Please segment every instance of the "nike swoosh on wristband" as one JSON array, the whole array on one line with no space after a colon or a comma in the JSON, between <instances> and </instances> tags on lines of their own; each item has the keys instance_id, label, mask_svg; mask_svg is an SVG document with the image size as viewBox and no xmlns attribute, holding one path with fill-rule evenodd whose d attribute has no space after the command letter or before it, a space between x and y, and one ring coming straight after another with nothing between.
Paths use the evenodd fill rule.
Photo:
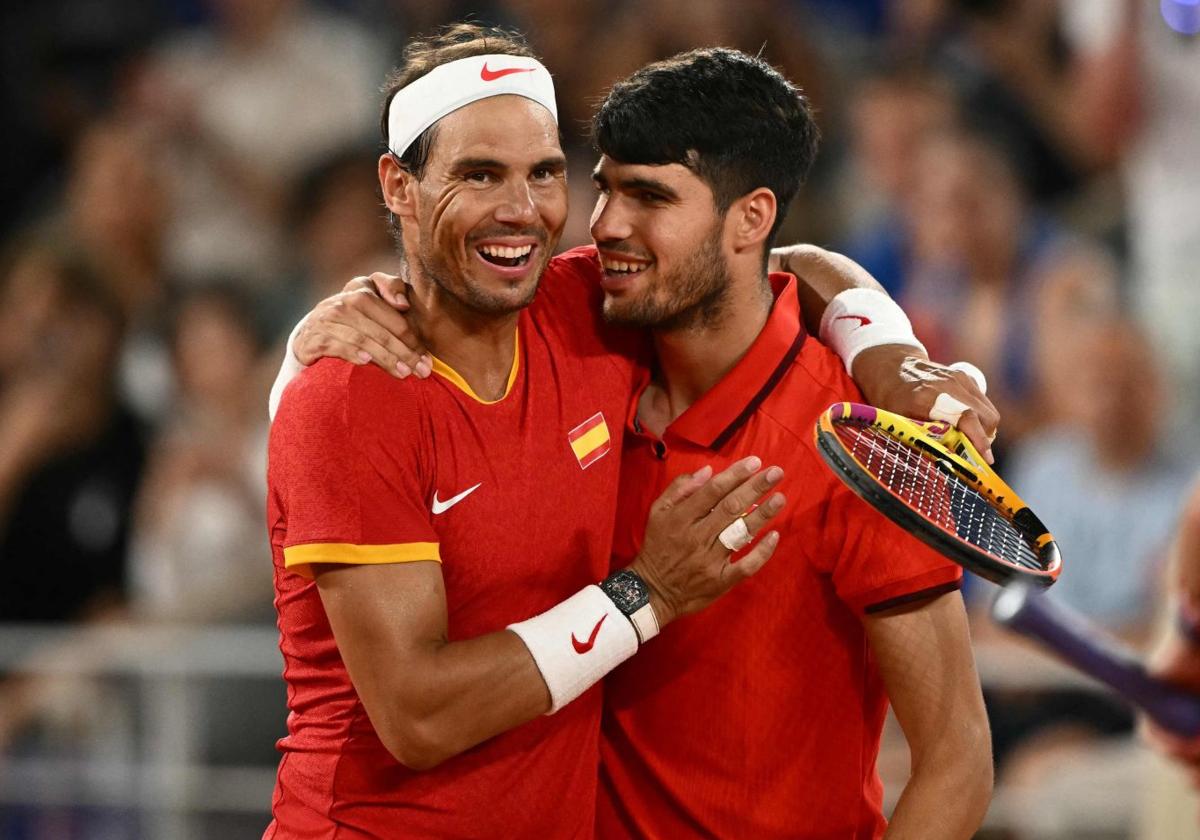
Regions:
<instances>
[{"instance_id":1,"label":"nike swoosh on wristband","mask_svg":"<svg viewBox=\"0 0 1200 840\"><path fill-rule=\"evenodd\" d=\"M602 616L593 629L586 643L579 641L572 632L571 638L575 651L579 654L584 654L591 650L593 647L601 626L607 617L607 613Z\"/></svg>"},{"instance_id":2,"label":"nike swoosh on wristband","mask_svg":"<svg viewBox=\"0 0 1200 840\"><path fill-rule=\"evenodd\" d=\"M455 505L464 499L481 486L481 482L458 494L444 501L440 501L436 490L433 498L431 510L434 515L439 515Z\"/></svg>"},{"instance_id":3,"label":"nike swoosh on wristband","mask_svg":"<svg viewBox=\"0 0 1200 840\"><path fill-rule=\"evenodd\" d=\"M870 319L864 316L850 315L845 316L838 316L833 320L859 320L859 327L863 327L872 323Z\"/></svg>"},{"instance_id":4,"label":"nike swoosh on wristband","mask_svg":"<svg viewBox=\"0 0 1200 840\"><path fill-rule=\"evenodd\" d=\"M534 72L535 68L506 68L495 70L489 70L486 61L481 70L480 77L483 81L493 81L511 74L529 72Z\"/></svg>"}]
</instances>

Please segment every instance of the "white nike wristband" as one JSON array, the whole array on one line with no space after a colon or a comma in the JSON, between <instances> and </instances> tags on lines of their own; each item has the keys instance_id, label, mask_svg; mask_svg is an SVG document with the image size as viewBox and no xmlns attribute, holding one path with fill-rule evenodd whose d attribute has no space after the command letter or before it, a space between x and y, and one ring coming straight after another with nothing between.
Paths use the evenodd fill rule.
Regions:
<instances>
[{"instance_id":1,"label":"white nike wristband","mask_svg":"<svg viewBox=\"0 0 1200 840\"><path fill-rule=\"evenodd\" d=\"M899 344L914 347L925 353L925 347L915 338L910 321L904 312L887 294L873 289L853 288L838 293L828 304L821 320L819 338L837 353L850 373L856 357L863 351L873 347L890 344Z\"/></svg>"},{"instance_id":2,"label":"white nike wristband","mask_svg":"<svg viewBox=\"0 0 1200 840\"><path fill-rule=\"evenodd\" d=\"M634 627L608 596L597 585L590 585L542 614L507 627L521 638L530 652L550 692L552 706L547 714L553 714L576 698L638 650L638 640Z\"/></svg>"},{"instance_id":3,"label":"white nike wristband","mask_svg":"<svg viewBox=\"0 0 1200 840\"><path fill-rule=\"evenodd\" d=\"M306 368L294 354L294 343L302 327L307 319L306 315L295 327L289 336L282 365L270 391L268 404L269 420L273 421L278 409L282 395L287 385Z\"/></svg>"}]
</instances>

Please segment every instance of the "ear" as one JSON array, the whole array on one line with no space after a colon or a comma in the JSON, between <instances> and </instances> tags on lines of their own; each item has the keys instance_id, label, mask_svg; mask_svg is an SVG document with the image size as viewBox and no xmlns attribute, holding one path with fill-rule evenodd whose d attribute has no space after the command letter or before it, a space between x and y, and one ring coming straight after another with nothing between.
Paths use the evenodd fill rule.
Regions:
<instances>
[{"instance_id":1,"label":"ear","mask_svg":"<svg viewBox=\"0 0 1200 840\"><path fill-rule=\"evenodd\" d=\"M729 209L727 216L731 224L730 234L732 246L737 253L749 251L760 253L775 221L778 208L775 195L770 189L760 187L736 200Z\"/></svg>"},{"instance_id":2,"label":"ear","mask_svg":"<svg viewBox=\"0 0 1200 840\"><path fill-rule=\"evenodd\" d=\"M391 153L384 153L378 160L378 176L384 203L393 214L402 220L415 218L417 182L410 172L403 168Z\"/></svg>"}]
</instances>

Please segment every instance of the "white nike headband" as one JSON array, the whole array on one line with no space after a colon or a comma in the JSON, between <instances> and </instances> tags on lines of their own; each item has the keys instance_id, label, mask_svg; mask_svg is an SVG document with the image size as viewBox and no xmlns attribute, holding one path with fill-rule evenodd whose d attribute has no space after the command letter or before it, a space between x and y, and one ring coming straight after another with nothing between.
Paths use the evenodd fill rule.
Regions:
<instances>
[{"instance_id":1,"label":"white nike headband","mask_svg":"<svg viewBox=\"0 0 1200 840\"><path fill-rule=\"evenodd\" d=\"M401 157L420 134L443 117L473 102L498 95L511 94L525 97L544 106L558 122L553 82L548 70L536 59L502 54L468 57L441 65L397 92L388 106L388 136L389 150Z\"/></svg>"}]
</instances>

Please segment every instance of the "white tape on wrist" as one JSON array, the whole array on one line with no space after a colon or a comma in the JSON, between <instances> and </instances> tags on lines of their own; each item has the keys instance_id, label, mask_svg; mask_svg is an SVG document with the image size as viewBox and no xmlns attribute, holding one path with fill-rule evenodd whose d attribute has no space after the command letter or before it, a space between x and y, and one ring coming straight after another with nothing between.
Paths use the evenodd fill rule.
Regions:
<instances>
[{"instance_id":1,"label":"white tape on wrist","mask_svg":"<svg viewBox=\"0 0 1200 840\"><path fill-rule=\"evenodd\" d=\"M874 289L852 288L839 293L828 304L822 318L819 335L820 339L837 353L849 373L856 357L862 352L873 347L890 344L908 345L925 353L925 348L915 337L909 319L900 307L885 293Z\"/></svg>"},{"instance_id":2,"label":"white tape on wrist","mask_svg":"<svg viewBox=\"0 0 1200 840\"><path fill-rule=\"evenodd\" d=\"M306 315L296 326L290 334L286 345L283 363L270 391L268 404L269 420L272 422L277 412L282 395L287 385L306 368L294 354L294 344L302 327L307 319Z\"/></svg>"},{"instance_id":3,"label":"white tape on wrist","mask_svg":"<svg viewBox=\"0 0 1200 840\"><path fill-rule=\"evenodd\" d=\"M638 639L632 624L598 586L590 585L542 614L507 627L521 638L530 652L550 692L552 704L549 714L554 713L576 698L638 650Z\"/></svg>"}]
</instances>

